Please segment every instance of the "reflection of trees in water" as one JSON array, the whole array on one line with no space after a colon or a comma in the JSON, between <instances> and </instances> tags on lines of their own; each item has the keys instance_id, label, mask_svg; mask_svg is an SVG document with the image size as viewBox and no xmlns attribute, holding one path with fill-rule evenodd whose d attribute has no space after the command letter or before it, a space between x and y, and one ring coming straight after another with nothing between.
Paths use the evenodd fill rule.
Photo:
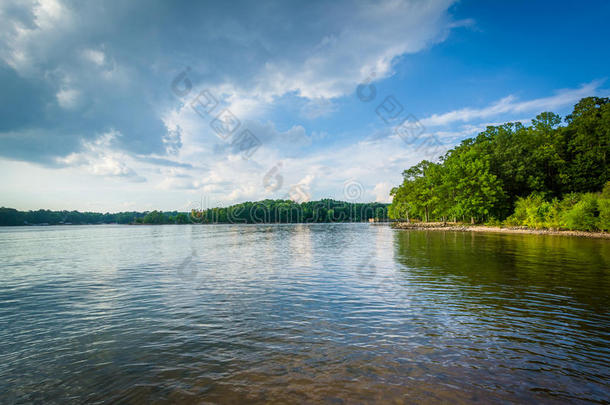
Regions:
<instances>
[{"instance_id":1,"label":"reflection of trees in water","mask_svg":"<svg viewBox=\"0 0 610 405\"><path fill-rule=\"evenodd\" d=\"M460 352L470 353L469 362L494 360L497 367L510 370L515 380L528 381L536 386L570 391L573 387L583 390L583 378L593 384L587 395L604 391L608 363L607 340L610 330L608 307L610 303L610 243L602 240L533 235L481 234L467 232L399 231L395 234L395 259L404 267L402 274L417 300L419 311L427 315L428 324L435 324L440 333L436 346L458 348ZM536 384L514 370L521 369L528 372L540 372L543 367L545 371L536 375Z\"/></svg>"},{"instance_id":2,"label":"reflection of trees in water","mask_svg":"<svg viewBox=\"0 0 610 405\"><path fill-rule=\"evenodd\" d=\"M571 297L598 310L606 310L610 300L610 242L601 240L556 236L517 234L487 234L468 232L409 231L397 231L395 235L395 255L397 261L409 268L409 272L423 282L451 282L458 291L469 292L484 302L489 292L501 292L504 298L519 298L519 294L530 293L553 299L564 299Z\"/></svg>"}]
</instances>

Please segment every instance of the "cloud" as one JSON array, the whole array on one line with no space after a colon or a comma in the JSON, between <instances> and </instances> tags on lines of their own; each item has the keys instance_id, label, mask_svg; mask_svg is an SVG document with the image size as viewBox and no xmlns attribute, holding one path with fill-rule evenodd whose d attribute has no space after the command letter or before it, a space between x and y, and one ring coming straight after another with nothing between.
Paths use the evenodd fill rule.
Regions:
<instances>
[{"instance_id":1,"label":"cloud","mask_svg":"<svg viewBox=\"0 0 610 405\"><path fill-rule=\"evenodd\" d=\"M590 96L599 92L603 81L599 80L583 85L575 89L566 89L557 91L553 96L525 101L518 101L515 96L510 95L486 107L478 109L472 108L465 108L441 114L435 114L421 120L422 124L427 127L448 125L455 122L466 122L480 119L484 119L506 113L515 113L552 111L565 106L572 105L582 98Z\"/></svg>"},{"instance_id":2,"label":"cloud","mask_svg":"<svg viewBox=\"0 0 610 405\"><path fill-rule=\"evenodd\" d=\"M301 109L301 114L305 117L309 119L314 119L320 117L329 115L338 110L338 105L330 99L322 98L308 100Z\"/></svg>"},{"instance_id":3,"label":"cloud","mask_svg":"<svg viewBox=\"0 0 610 405\"><path fill-rule=\"evenodd\" d=\"M180 132L165 122L178 103L170 88L173 78L188 65L194 89L211 88L243 120L261 121L266 107L284 95L290 94L305 99L304 116L314 118L333 110L331 99L350 94L358 82L375 70L378 79L391 75L394 61L399 56L420 51L444 39L455 23L447 12L453 0L357 2L348 1L295 3L276 2L186 3L178 5L140 0L126 3L116 0L102 3L61 0L18 1L6 0L0 4L0 82L5 90L0 97L0 156L48 165L79 151L88 142L94 141L99 134L114 130L122 134L113 145L125 154L162 156L177 155L187 137L199 136ZM58 143L62 147L40 148L32 146L37 143Z\"/></svg>"},{"instance_id":4,"label":"cloud","mask_svg":"<svg viewBox=\"0 0 610 405\"><path fill-rule=\"evenodd\" d=\"M72 109L77 107L79 102L80 94L79 90L71 89L61 89L56 95L58 103L62 108L67 109Z\"/></svg>"},{"instance_id":5,"label":"cloud","mask_svg":"<svg viewBox=\"0 0 610 405\"><path fill-rule=\"evenodd\" d=\"M391 202L390 193L391 188L392 189L393 185L387 182L376 183L371 193L374 195L374 200L377 202L387 203Z\"/></svg>"},{"instance_id":6,"label":"cloud","mask_svg":"<svg viewBox=\"0 0 610 405\"><path fill-rule=\"evenodd\" d=\"M103 66L105 62L106 58L104 52L103 52L99 50L91 49L87 49L82 52L83 57L87 60L99 66Z\"/></svg>"},{"instance_id":7,"label":"cloud","mask_svg":"<svg viewBox=\"0 0 610 405\"><path fill-rule=\"evenodd\" d=\"M281 198L289 194L291 187L300 185L312 199L326 198L347 199L343 193L345 182L354 181L362 185L364 194L360 196L363 201L367 200L388 201L390 184L399 184L402 170L419 161L424 152L407 145L400 138L386 137L376 141L365 140L351 144L327 149L292 159L280 159L281 165L271 159L263 165L264 169L246 171L247 176L240 175L230 167L216 168L210 170L220 177L225 176L235 184L234 175L240 176L239 181L250 185L250 197L254 196L258 199L269 198ZM264 189L263 176L267 173L282 176L281 186L273 189ZM386 179L386 182L379 183L380 178Z\"/></svg>"},{"instance_id":8,"label":"cloud","mask_svg":"<svg viewBox=\"0 0 610 405\"><path fill-rule=\"evenodd\" d=\"M126 163L131 159L126 155L115 151L112 147L121 134L115 131L111 131L103 134L93 141L85 141L83 145L82 151L69 154L68 156L56 159L58 165L72 167L83 167L90 173L97 176L114 177L121 177L128 178L130 181L143 182L147 180L139 175Z\"/></svg>"},{"instance_id":9,"label":"cloud","mask_svg":"<svg viewBox=\"0 0 610 405\"><path fill-rule=\"evenodd\" d=\"M290 57L269 61L261 73L261 81L275 83L271 90L276 94L282 94L293 91L308 99L337 97L352 92L356 84L375 72L378 78L387 77L391 72L393 62L396 57L405 54L417 52L445 38L451 23L446 12L452 1L430 1L426 2L404 1L373 2L352 3L343 2L325 3L314 3L313 10L317 17L318 21L302 20L300 11L291 15L294 19L304 21L302 33L317 32L314 41L297 44L296 51L307 50L295 59L295 53L289 53ZM266 85L263 91L269 91Z\"/></svg>"},{"instance_id":10,"label":"cloud","mask_svg":"<svg viewBox=\"0 0 610 405\"><path fill-rule=\"evenodd\" d=\"M155 165L162 166L177 167L191 169L195 167L192 164L180 162L164 158L151 156L134 156L134 158L142 162L149 163Z\"/></svg>"},{"instance_id":11,"label":"cloud","mask_svg":"<svg viewBox=\"0 0 610 405\"><path fill-rule=\"evenodd\" d=\"M507 123L498 121L496 122L486 122L478 124L463 124L452 130L436 130L429 133L434 135L442 142L446 144L455 144L464 139L469 137L473 137L486 130L487 126L499 126ZM524 125L530 124L531 119L520 118L518 119L511 119L510 122L514 123L518 122Z\"/></svg>"}]
</instances>

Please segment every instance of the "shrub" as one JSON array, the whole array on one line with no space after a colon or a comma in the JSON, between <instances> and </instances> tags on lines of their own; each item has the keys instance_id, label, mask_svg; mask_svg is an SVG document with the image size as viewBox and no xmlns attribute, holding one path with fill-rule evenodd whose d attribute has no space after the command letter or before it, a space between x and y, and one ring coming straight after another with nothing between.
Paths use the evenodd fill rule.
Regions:
<instances>
[{"instance_id":1,"label":"shrub","mask_svg":"<svg viewBox=\"0 0 610 405\"><path fill-rule=\"evenodd\" d=\"M496 227L500 227L503 225L502 221L499 220L494 217L491 217L484 225Z\"/></svg>"},{"instance_id":2,"label":"shrub","mask_svg":"<svg viewBox=\"0 0 610 405\"><path fill-rule=\"evenodd\" d=\"M599 230L610 231L610 198L599 198L598 201L599 216L597 224L597 227Z\"/></svg>"},{"instance_id":3,"label":"shrub","mask_svg":"<svg viewBox=\"0 0 610 405\"><path fill-rule=\"evenodd\" d=\"M550 209L544 224L544 228L555 229L560 229L564 224L562 218L562 211L561 202L557 199L553 199L550 205Z\"/></svg>"},{"instance_id":4,"label":"shrub","mask_svg":"<svg viewBox=\"0 0 610 405\"><path fill-rule=\"evenodd\" d=\"M571 208L565 212L563 217L566 227L571 230L580 230L593 231L598 229L598 216L599 212L598 205L598 199L596 195L589 193L583 195L581 199Z\"/></svg>"},{"instance_id":5,"label":"shrub","mask_svg":"<svg viewBox=\"0 0 610 405\"><path fill-rule=\"evenodd\" d=\"M504 223L509 226L519 226L524 225L527 215L526 209L527 205L526 199L520 198L516 201L514 213L505 220Z\"/></svg>"},{"instance_id":6,"label":"shrub","mask_svg":"<svg viewBox=\"0 0 610 405\"><path fill-rule=\"evenodd\" d=\"M541 196L537 196L532 205L527 208L527 213L526 226L533 228L538 229L546 227L548 222L550 222L551 213L552 209L552 205L548 201L544 201Z\"/></svg>"},{"instance_id":7,"label":"shrub","mask_svg":"<svg viewBox=\"0 0 610 405\"><path fill-rule=\"evenodd\" d=\"M538 193L534 193L525 198L519 198L515 206L515 212L504 222L508 225L524 225L528 227L537 229L546 227L555 222L553 216L556 209L554 211L553 203L546 201L543 195Z\"/></svg>"}]
</instances>

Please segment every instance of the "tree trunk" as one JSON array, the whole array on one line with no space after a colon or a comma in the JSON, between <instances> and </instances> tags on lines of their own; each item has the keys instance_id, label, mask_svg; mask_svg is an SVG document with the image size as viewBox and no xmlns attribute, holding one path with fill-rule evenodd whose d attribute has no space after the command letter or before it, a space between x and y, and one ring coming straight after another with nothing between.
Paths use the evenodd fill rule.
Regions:
<instances>
[{"instance_id":1,"label":"tree trunk","mask_svg":"<svg viewBox=\"0 0 610 405\"><path fill-rule=\"evenodd\" d=\"M471 217L471 224L474 224L475 222L474 217Z\"/></svg>"}]
</instances>

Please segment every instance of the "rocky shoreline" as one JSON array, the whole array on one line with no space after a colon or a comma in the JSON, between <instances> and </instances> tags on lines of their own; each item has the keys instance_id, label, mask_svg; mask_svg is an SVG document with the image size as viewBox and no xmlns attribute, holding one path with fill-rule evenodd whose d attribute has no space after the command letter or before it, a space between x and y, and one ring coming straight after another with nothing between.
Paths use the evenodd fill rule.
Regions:
<instances>
[{"instance_id":1,"label":"rocky shoreline","mask_svg":"<svg viewBox=\"0 0 610 405\"><path fill-rule=\"evenodd\" d=\"M421 223L393 222L391 226L396 229L415 230L446 231L477 232L489 232L500 233L523 234L558 235L605 239L610 239L610 233L604 232L593 232L581 231L559 230L535 229L530 229L526 227L505 227L478 225L471 225L459 223L449 223L435 222Z\"/></svg>"}]
</instances>

